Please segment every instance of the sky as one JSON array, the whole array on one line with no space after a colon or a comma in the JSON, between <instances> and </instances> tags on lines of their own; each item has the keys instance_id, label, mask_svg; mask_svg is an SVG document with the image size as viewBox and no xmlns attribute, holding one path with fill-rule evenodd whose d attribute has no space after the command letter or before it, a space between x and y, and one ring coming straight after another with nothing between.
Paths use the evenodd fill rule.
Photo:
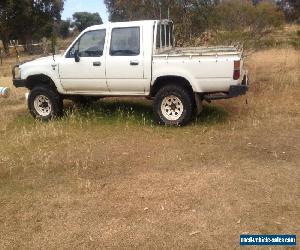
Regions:
<instances>
[{"instance_id":1,"label":"sky","mask_svg":"<svg viewBox=\"0 0 300 250\"><path fill-rule=\"evenodd\" d=\"M72 18L72 14L75 12L80 12L85 11L94 13L97 12L99 13L101 17L103 22L108 22L108 15L106 7L103 0L66 0L64 6L64 10L62 14L62 19Z\"/></svg>"}]
</instances>

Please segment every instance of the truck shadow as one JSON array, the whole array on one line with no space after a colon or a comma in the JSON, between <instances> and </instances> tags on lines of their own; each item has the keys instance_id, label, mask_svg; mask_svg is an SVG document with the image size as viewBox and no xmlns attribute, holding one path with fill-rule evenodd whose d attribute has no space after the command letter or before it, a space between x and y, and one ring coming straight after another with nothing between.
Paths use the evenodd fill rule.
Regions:
<instances>
[{"instance_id":1,"label":"truck shadow","mask_svg":"<svg viewBox=\"0 0 300 250\"><path fill-rule=\"evenodd\" d=\"M152 102L147 100L141 99L104 99L87 106L83 106L77 105L71 102L65 105L66 117L68 117L68 114L73 114L78 115L82 117L94 119L98 119L110 121L132 121L145 124L156 124L153 113L152 106ZM204 106L203 110L200 115L194 118L191 125L212 124L226 123L227 119L228 121L229 114L222 106L218 106L213 104L208 104Z\"/></svg>"},{"instance_id":2,"label":"truck shadow","mask_svg":"<svg viewBox=\"0 0 300 250\"><path fill-rule=\"evenodd\" d=\"M197 124L214 124L225 123L228 121L229 115L228 111L224 108L224 107L212 104L206 104L205 106L204 104L203 111L195 118L194 119L194 123Z\"/></svg>"},{"instance_id":3,"label":"truck shadow","mask_svg":"<svg viewBox=\"0 0 300 250\"><path fill-rule=\"evenodd\" d=\"M154 124L154 120L152 110L151 102L146 100L136 99L121 99L107 98L91 104L89 105L81 105L71 102L65 103L65 117L71 116L70 114L86 118L86 119L101 120L101 122L112 122L116 121L121 122L131 122L149 124Z\"/></svg>"}]
</instances>

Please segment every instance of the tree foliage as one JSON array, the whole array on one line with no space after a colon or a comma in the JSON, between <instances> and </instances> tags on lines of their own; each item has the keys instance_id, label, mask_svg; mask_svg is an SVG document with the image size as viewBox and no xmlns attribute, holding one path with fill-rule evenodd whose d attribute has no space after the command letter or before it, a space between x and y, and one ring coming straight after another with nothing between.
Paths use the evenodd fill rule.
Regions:
<instances>
[{"instance_id":1,"label":"tree foliage","mask_svg":"<svg viewBox=\"0 0 300 250\"><path fill-rule=\"evenodd\" d=\"M141 0L105 0L105 3L110 14L110 21L128 21L146 19L164 19L169 17L174 21L176 25L177 36L181 39L185 39L191 36L198 35L205 30L208 25L210 17L210 14L214 7L220 0Z\"/></svg>"},{"instance_id":2,"label":"tree foliage","mask_svg":"<svg viewBox=\"0 0 300 250\"><path fill-rule=\"evenodd\" d=\"M282 14L271 0L180 0L105 0L106 5L110 14L110 21L126 21L146 19L163 19L168 17L169 12L170 18L174 21L177 40L179 44L184 43L194 37L199 37L203 32L212 30L220 32L229 31L234 31L241 34L245 32L250 35L251 39L261 36L275 27L279 26L283 21Z\"/></svg>"},{"instance_id":3,"label":"tree foliage","mask_svg":"<svg viewBox=\"0 0 300 250\"><path fill-rule=\"evenodd\" d=\"M276 3L283 9L283 10L288 21L292 21L296 20L300 21L300 0L281 0Z\"/></svg>"},{"instance_id":4,"label":"tree foliage","mask_svg":"<svg viewBox=\"0 0 300 250\"><path fill-rule=\"evenodd\" d=\"M6 52L9 51L7 47L9 39L18 39L26 44L33 39L39 39L44 36L49 37L52 35L52 27L61 17L61 11L63 10L64 0L24 0L20 1L14 0L0 0L0 38L3 41Z\"/></svg>"},{"instance_id":5,"label":"tree foliage","mask_svg":"<svg viewBox=\"0 0 300 250\"><path fill-rule=\"evenodd\" d=\"M269 1L264 1L256 2L255 6L251 2L242 0L231 0L222 3L217 6L212 13L213 19L211 22L211 28L215 33L217 38L224 43L235 43L239 41L244 44L255 43L257 42L269 33L275 28L280 27L284 22L284 14L274 4Z\"/></svg>"},{"instance_id":6,"label":"tree foliage","mask_svg":"<svg viewBox=\"0 0 300 250\"><path fill-rule=\"evenodd\" d=\"M8 52L8 44L9 38L12 32L11 27L11 22L8 20L12 20L15 16L14 9L14 5L12 1L0 1L0 39L2 40L4 49L7 54Z\"/></svg>"},{"instance_id":7,"label":"tree foliage","mask_svg":"<svg viewBox=\"0 0 300 250\"><path fill-rule=\"evenodd\" d=\"M73 25L77 27L77 28L80 32L87 28L88 27L94 25L101 24L103 23L99 13L80 12L77 12L73 14L73 18L74 20Z\"/></svg>"},{"instance_id":8,"label":"tree foliage","mask_svg":"<svg viewBox=\"0 0 300 250\"><path fill-rule=\"evenodd\" d=\"M260 33L267 32L273 28L280 26L283 22L283 13L276 8L276 6L268 2L262 2L254 6L250 2L244 1L237 0L233 1L229 1L218 5L214 10L212 14L213 18L213 24L216 29L227 30L239 30L244 31L247 29L255 33Z\"/></svg>"},{"instance_id":9,"label":"tree foliage","mask_svg":"<svg viewBox=\"0 0 300 250\"><path fill-rule=\"evenodd\" d=\"M59 35L63 38L67 38L69 36L70 32L71 23L71 19L66 19L68 20L61 20L59 23Z\"/></svg>"},{"instance_id":10,"label":"tree foliage","mask_svg":"<svg viewBox=\"0 0 300 250\"><path fill-rule=\"evenodd\" d=\"M177 44L183 44L208 32L213 32L219 36L221 34L230 34L229 37L239 39L244 38L252 40L259 39L274 28L280 26L283 22L283 14L276 6L272 0L184 0L135 0L131 1L127 0L104 0L110 14L110 21L127 21L149 19L163 19L168 17L169 12L170 18L174 21L177 40Z\"/></svg>"}]
</instances>

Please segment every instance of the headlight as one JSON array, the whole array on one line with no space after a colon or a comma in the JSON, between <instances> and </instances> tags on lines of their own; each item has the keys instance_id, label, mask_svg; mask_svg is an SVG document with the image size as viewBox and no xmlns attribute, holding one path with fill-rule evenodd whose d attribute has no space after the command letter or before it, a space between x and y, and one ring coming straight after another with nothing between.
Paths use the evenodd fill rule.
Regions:
<instances>
[{"instance_id":1,"label":"headlight","mask_svg":"<svg viewBox=\"0 0 300 250\"><path fill-rule=\"evenodd\" d=\"M15 70L15 78L17 79L21 79L21 70L18 66Z\"/></svg>"},{"instance_id":2,"label":"headlight","mask_svg":"<svg viewBox=\"0 0 300 250\"><path fill-rule=\"evenodd\" d=\"M19 65L15 65L12 70L13 79L20 79L21 77L21 71L19 67Z\"/></svg>"}]
</instances>

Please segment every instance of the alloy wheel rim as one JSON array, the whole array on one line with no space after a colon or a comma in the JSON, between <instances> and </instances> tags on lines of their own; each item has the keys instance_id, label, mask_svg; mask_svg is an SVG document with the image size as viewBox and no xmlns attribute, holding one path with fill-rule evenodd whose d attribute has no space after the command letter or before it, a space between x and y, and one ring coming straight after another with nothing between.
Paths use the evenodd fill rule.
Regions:
<instances>
[{"instance_id":1,"label":"alloy wheel rim","mask_svg":"<svg viewBox=\"0 0 300 250\"><path fill-rule=\"evenodd\" d=\"M50 115L52 110L52 106L50 101L49 98L43 95L39 95L35 98L34 103L34 107L36 111L39 115L44 117Z\"/></svg>"},{"instance_id":2,"label":"alloy wheel rim","mask_svg":"<svg viewBox=\"0 0 300 250\"><path fill-rule=\"evenodd\" d=\"M175 121L177 120L182 116L184 109L182 101L178 97L174 95L169 95L171 96L166 96L163 100L161 106L161 111L164 117L166 117L168 120Z\"/></svg>"}]
</instances>

